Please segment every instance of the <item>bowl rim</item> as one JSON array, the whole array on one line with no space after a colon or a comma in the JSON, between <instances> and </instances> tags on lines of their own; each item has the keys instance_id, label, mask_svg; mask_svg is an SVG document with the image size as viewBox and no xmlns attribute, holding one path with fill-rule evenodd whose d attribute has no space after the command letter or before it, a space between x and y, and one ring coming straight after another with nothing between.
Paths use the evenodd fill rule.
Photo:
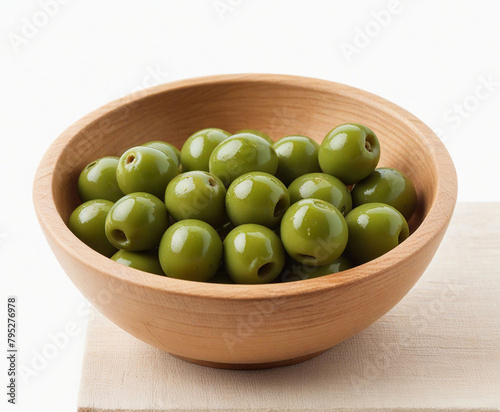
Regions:
<instances>
[{"instance_id":1,"label":"bowl rim","mask_svg":"<svg viewBox=\"0 0 500 412\"><path fill-rule=\"evenodd\" d=\"M412 114L395 104L369 92L347 85L330 81L302 76L248 73L244 74L227 74L184 79L159 85L133 93L113 101L93 111L71 125L52 143L43 156L35 174L33 190L33 202L38 219L47 236L74 259L105 277L108 284L117 281L133 289L140 287L170 294L218 299L254 300L277 299L300 295L320 293L364 281L408 260L425 248L426 244L445 230L452 216L457 196L457 177L453 162L443 143L431 129ZM353 96L375 108L379 108L396 118L422 140L427 147L437 170L437 185L435 195L427 215L413 234L396 248L372 261L345 271L316 278L292 282L255 285L223 284L189 281L150 274L117 263L93 250L82 242L75 242L75 237L57 211L54 199L54 171L67 144L71 142L79 132L108 114L124 106L168 91L191 88L196 86L246 83L250 82L280 84L323 92L333 92L337 94Z\"/></svg>"}]
</instances>

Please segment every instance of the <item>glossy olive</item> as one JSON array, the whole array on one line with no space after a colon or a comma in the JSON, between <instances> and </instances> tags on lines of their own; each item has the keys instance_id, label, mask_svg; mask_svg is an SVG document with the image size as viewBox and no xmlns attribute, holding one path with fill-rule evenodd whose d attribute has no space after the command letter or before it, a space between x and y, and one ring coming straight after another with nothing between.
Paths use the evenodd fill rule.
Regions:
<instances>
[{"instance_id":1,"label":"glossy olive","mask_svg":"<svg viewBox=\"0 0 500 412\"><path fill-rule=\"evenodd\" d=\"M234 225L240 225L248 223L256 223L271 228L277 227L290 204L290 197L287 189L280 180L270 174L262 172L251 172L236 178L231 184L228 189L225 202L227 214Z\"/></svg>"},{"instance_id":2,"label":"glossy olive","mask_svg":"<svg viewBox=\"0 0 500 412\"><path fill-rule=\"evenodd\" d=\"M200 170L208 172L210 155L217 146L220 143L231 135L230 133L221 129L213 128L208 128L197 131L188 138L184 144L181 151L181 163L184 171Z\"/></svg>"},{"instance_id":3,"label":"glossy olive","mask_svg":"<svg viewBox=\"0 0 500 412\"><path fill-rule=\"evenodd\" d=\"M197 219L206 222L215 227L218 227L226 221L225 206L225 200L226 190L222 182L214 176L204 171L191 171L182 174L174 178L167 187L165 197L165 201L168 211L176 220L191 219Z\"/></svg>"},{"instance_id":4,"label":"glossy olive","mask_svg":"<svg viewBox=\"0 0 500 412\"><path fill-rule=\"evenodd\" d=\"M163 200L165 194L165 190L169 182L179 173L178 168L173 159L162 152L154 148L143 146L137 146L126 151L120 158L117 170L117 179L119 187L124 193L128 194L136 192L146 192L151 194Z\"/></svg>"},{"instance_id":5,"label":"glossy olive","mask_svg":"<svg viewBox=\"0 0 500 412\"><path fill-rule=\"evenodd\" d=\"M345 252L346 256L356 263L361 264L377 258L394 248L409 236L409 229L406 221L401 213L391 206L380 203L367 203L353 209L346 217L349 233L349 239Z\"/></svg>"},{"instance_id":6,"label":"glossy olive","mask_svg":"<svg viewBox=\"0 0 500 412\"><path fill-rule=\"evenodd\" d=\"M124 250L120 250L114 254L111 259L123 265L131 267L142 271L159 275L164 275L163 271L160 264L157 251L133 252Z\"/></svg>"},{"instance_id":7,"label":"glossy olive","mask_svg":"<svg viewBox=\"0 0 500 412\"><path fill-rule=\"evenodd\" d=\"M278 168L276 175L284 184L288 186L298 177L309 173L321 172L318 160L318 156L319 144L311 138L304 136L287 136L274 143L273 147L278 157Z\"/></svg>"},{"instance_id":8,"label":"glossy olive","mask_svg":"<svg viewBox=\"0 0 500 412\"><path fill-rule=\"evenodd\" d=\"M107 237L112 244L117 248L132 251L141 251L154 249L158 245L163 234L168 226L168 214L164 203L159 199L153 195L143 192L139 192L126 195L113 205L106 218L105 228Z\"/></svg>"},{"instance_id":9,"label":"glossy olive","mask_svg":"<svg viewBox=\"0 0 500 412\"><path fill-rule=\"evenodd\" d=\"M353 201L354 207L367 203L385 203L395 208L404 216L407 221L411 218L415 210L417 202L417 195L413 183L402 173L395 169L387 168L378 168L366 178L356 184L351 193Z\"/></svg>"},{"instance_id":10,"label":"glossy olive","mask_svg":"<svg viewBox=\"0 0 500 412\"><path fill-rule=\"evenodd\" d=\"M105 227L106 216L114 204L108 200L100 199L95 199L86 202L77 207L70 216L68 223L69 229L83 242L96 251L108 257L114 254L117 250L109 241L106 236Z\"/></svg>"},{"instance_id":11,"label":"glossy olive","mask_svg":"<svg viewBox=\"0 0 500 412\"><path fill-rule=\"evenodd\" d=\"M181 153L179 149L173 145L169 143L162 141L152 141L142 144L142 146L149 147L159 150L174 160L175 164L179 167L181 163Z\"/></svg>"},{"instance_id":12,"label":"glossy olive","mask_svg":"<svg viewBox=\"0 0 500 412\"><path fill-rule=\"evenodd\" d=\"M269 283L276 279L280 273L285 263L285 254L283 246L280 239L273 231L266 227L255 224L245 224L237 227L230 232L226 237L224 241L224 265L229 275L235 283L246 284L256 284Z\"/></svg>"},{"instance_id":13,"label":"glossy olive","mask_svg":"<svg viewBox=\"0 0 500 412\"><path fill-rule=\"evenodd\" d=\"M125 194L119 188L116 176L116 172L120 158L110 156L101 158L92 162L85 167L79 175L78 184L78 190L80 198L83 202L94 199L103 199L115 202Z\"/></svg>"},{"instance_id":14,"label":"glossy olive","mask_svg":"<svg viewBox=\"0 0 500 412\"><path fill-rule=\"evenodd\" d=\"M323 200L335 206L344 216L352 210L352 202L351 195L346 185L336 177L323 173L311 173L302 176L294 180L288 188L290 195L291 204L303 199L312 198Z\"/></svg>"},{"instance_id":15,"label":"glossy olive","mask_svg":"<svg viewBox=\"0 0 500 412\"><path fill-rule=\"evenodd\" d=\"M326 265L318 266L311 266L305 265L291 259L287 263L284 269L280 275L282 282L287 282L310 279L340 272L355 267L349 259L342 255L331 263Z\"/></svg>"},{"instance_id":16,"label":"glossy olive","mask_svg":"<svg viewBox=\"0 0 500 412\"><path fill-rule=\"evenodd\" d=\"M261 131L254 129L243 129L238 131L234 134L248 133L256 135L264 139L270 144L272 145L274 142L272 138L267 134Z\"/></svg>"},{"instance_id":17,"label":"glossy olive","mask_svg":"<svg viewBox=\"0 0 500 412\"><path fill-rule=\"evenodd\" d=\"M265 172L274 175L276 172L278 165L277 155L271 145L265 140L253 134L247 133L234 135L220 143L211 154L209 163L210 173L218 177L224 184L227 187L238 177L244 174L255 171Z\"/></svg>"},{"instance_id":18,"label":"glossy olive","mask_svg":"<svg viewBox=\"0 0 500 412\"><path fill-rule=\"evenodd\" d=\"M159 255L160 263L164 272L167 276L185 280L202 281L208 281L218 270L221 262L222 254L222 241L214 228L205 222L193 219L188 219L177 222L168 229L163 236L159 248Z\"/></svg>"},{"instance_id":19,"label":"glossy olive","mask_svg":"<svg viewBox=\"0 0 500 412\"><path fill-rule=\"evenodd\" d=\"M283 217L280 228L283 244L288 254L296 261L312 266L320 266L330 264L342 254L347 244L348 232L345 219L337 208L323 200L313 199L303 199L291 205Z\"/></svg>"},{"instance_id":20,"label":"glossy olive","mask_svg":"<svg viewBox=\"0 0 500 412\"><path fill-rule=\"evenodd\" d=\"M318 158L320 166L323 172L330 174L340 179L346 184L352 184L358 182L368 176L377 166L380 156L380 144L374 132L367 127L359 124L345 124L335 128L326 135L319 149Z\"/></svg>"}]
</instances>

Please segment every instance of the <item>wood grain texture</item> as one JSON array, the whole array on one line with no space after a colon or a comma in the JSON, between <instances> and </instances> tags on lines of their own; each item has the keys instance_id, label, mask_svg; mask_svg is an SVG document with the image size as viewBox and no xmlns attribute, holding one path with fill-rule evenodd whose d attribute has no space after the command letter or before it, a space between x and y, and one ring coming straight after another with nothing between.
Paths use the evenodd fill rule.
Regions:
<instances>
[{"instance_id":1,"label":"wood grain texture","mask_svg":"<svg viewBox=\"0 0 500 412\"><path fill-rule=\"evenodd\" d=\"M449 229L437 254L422 278L398 306L365 331L311 360L298 365L271 370L251 371L216 370L189 364L145 344L127 334L98 314L89 322L78 406L81 412L143 410L159 412L188 411L391 411L483 411L500 410L500 212L500 204L459 204Z\"/></svg>"},{"instance_id":2,"label":"wood grain texture","mask_svg":"<svg viewBox=\"0 0 500 412\"><path fill-rule=\"evenodd\" d=\"M42 160L35 179L33 195L37 215L50 246L69 277L98 310L120 327L145 342L181 357L206 362L243 365L287 361L323 351L363 330L388 311L411 289L431 260L447 228L456 200L457 183L453 163L439 138L425 125L403 109L379 97L351 87L321 80L281 75L225 75L176 82L155 87L121 99L95 111L74 124L55 141ZM89 249L70 232L65 223L77 203L76 182L80 170L93 159L106 155L120 155L125 148L151 140L166 140L179 146L192 132L205 127L219 127L231 131L251 127L266 131L275 139L291 133L308 135L319 141L337 124L354 121L366 124L376 132L382 145L381 165L395 167L408 174L415 184L419 197L416 214L409 223L414 233L403 244L376 260L338 275L285 284L253 285L230 285L204 284L156 276L119 265Z\"/></svg>"}]
</instances>

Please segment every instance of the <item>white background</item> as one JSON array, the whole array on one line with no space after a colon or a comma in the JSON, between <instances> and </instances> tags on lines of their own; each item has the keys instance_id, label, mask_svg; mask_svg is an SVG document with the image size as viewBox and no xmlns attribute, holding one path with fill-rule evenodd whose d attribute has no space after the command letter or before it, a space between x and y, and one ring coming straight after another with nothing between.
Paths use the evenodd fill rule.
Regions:
<instances>
[{"instance_id":1,"label":"white background","mask_svg":"<svg viewBox=\"0 0 500 412\"><path fill-rule=\"evenodd\" d=\"M67 1L54 4L54 0L30 1L0 0L0 136L2 145L0 168L0 312L5 331L7 295L18 295L18 324L19 368L23 368L24 376L18 389L18 406L9 408L1 389L0 410L47 411L75 410L83 348L88 304L63 273L48 247L38 226L31 202L32 179L41 156L58 134L82 116L109 101L146 86L183 78L213 74L247 72L287 73L322 78L352 85L375 93L404 107L440 133L459 171L459 201L500 201L497 176L500 171L498 159L500 107L500 2L494 0L402 1L394 8L387 5L396 1L263 1L258 0L140 1ZM0 366L1 388L7 380L5 356L2 351ZM51 339L58 336L61 348L51 352ZM375 15L385 17L385 27L380 27ZM62 337L66 328L73 330L72 337ZM5 334L2 330L0 349L5 347ZM490 82L489 90L480 84Z\"/></svg>"}]
</instances>

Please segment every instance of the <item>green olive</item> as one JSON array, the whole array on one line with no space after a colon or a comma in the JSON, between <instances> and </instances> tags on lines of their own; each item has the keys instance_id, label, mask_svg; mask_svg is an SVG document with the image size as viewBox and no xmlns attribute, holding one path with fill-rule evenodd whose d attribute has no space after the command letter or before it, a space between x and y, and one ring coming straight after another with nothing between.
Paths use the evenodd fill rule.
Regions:
<instances>
[{"instance_id":1,"label":"green olive","mask_svg":"<svg viewBox=\"0 0 500 412\"><path fill-rule=\"evenodd\" d=\"M285 253L280 239L273 231L266 227L255 224L245 224L237 227L230 232L226 237L224 241L224 262L225 268L234 282L244 284L256 284L269 283L276 279L280 273L284 265L285 257Z\"/></svg>"},{"instance_id":2,"label":"green olive","mask_svg":"<svg viewBox=\"0 0 500 412\"><path fill-rule=\"evenodd\" d=\"M417 203L417 197L415 189L412 182L402 173L394 169L388 168L378 168L366 178L356 184L351 193L354 205L357 206L367 203L385 203L397 209L405 218L408 221L413 214Z\"/></svg>"},{"instance_id":3,"label":"green olive","mask_svg":"<svg viewBox=\"0 0 500 412\"><path fill-rule=\"evenodd\" d=\"M229 187L225 199L227 213L231 221L235 225L239 225L249 223L254 223L263 225L272 228L278 226L285 212L290 204L290 197L287 188L275 177L267 173L259 172L251 172L236 178Z\"/></svg>"},{"instance_id":4,"label":"green olive","mask_svg":"<svg viewBox=\"0 0 500 412\"><path fill-rule=\"evenodd\" d=\"M277 154L279 163L276 175L286 186L290 185L294 180L303 175L310 173L321 172L318 160L318 154L319 144L311 138L304 136L298 136L294 135L285 137L274 143L273 147Z\"/></svg>"},{"instance_id":5,"label":"green olive","mask_svg":"<svg viewBox=\"0 0 500 412\"><path fill-rule=\"evenodd\" d=\"M179 149L173 145L169 143L162 141L151 141L146 143L142 144L142 146L150 147L159 150L168 156L172 158L177 166L180 167L181 161L181 153Z\"/></svg>"},{"instance_id":6,"label":"green olive","mask_svg":"<svg viewBox=\"0 0 500 412\"><path fill-rule=\"evenodd\" d=\"M115 247L131 251L140 251L151 250L157 247L163 234L167 228L168 224L168 214L164 203L156 197L148 193L139 192L126 195L113 205L106 218L105 229L107 238Z\"/></svg>"},{"instance_id":7,"label":"green olive","mask_svg":"<svg viewBox=\"0 0 500 412\"><path fill-rule=\"evenodd\" d=\"M214 227L218 227L224 223L227 219L224 207L226 190L222 182L214 176L204 171L191 171L182 174L174 178L167 187L165 196L165 200L168 211L176 220L191 219L197 219L208 223Z\"/></svg>"},{"instance_id":8,"label":"green olive","mask_svg":"<svg viewBox=\"0 0 500 412\"><path fill-rule=\"evenodd\" d=\"M356 183L365 178L376 168L380 157L380 145L376 135L372 130L365 126L358 124L345 124L335 128L326 135L319 149L318 158L320 166L323 172L330 174L340 179L346 184L351 184Z\"/></svg>"},{"instance_id":9,"label":"green olive","mask_svg":"<svg viewBox=\"0 0 500 412\"><path fill-rule=\"evenodd\" d=\"M348 232L345 219L337 208L323 200L313 199L303 199L293 204L286 212L281 223L281 239L288 254L296 261L312 266L320 266L330 264L342 254L347 244Z\"/></svg>"},{"instance_id":10,"label":"green olive","mask_svg":"<svg viewBox=\"0 0 500 412\"><path fill-rule=\"evenodd\" d=\"M380 203L367 203L353 209L346 217L347 224L349 232L349 238L345 253L351 260L359 264L365 263L374 259L388 252L397 246L409 236L409 230L407 222L401 213L391 206Z\"/></svg>"},{"instance_id":11,"label":"green olive","mask_svg":"<svg viewBox=\"0 0 500 412\"><path fill-rule=\"evenodd\" d=\"M106 236L105 229L105 225L106 217L114 204L110 201L102 199L95 199L86 202L77 207L72 213L69 219L68 226L71 231L83 242L91 248L105 256L109 257L115 253L117 249L110 243Z\"/></svg>"},{"instance_id":12,"label":"green olive","mask_svg":"<svg viewBox=\"0 0 500 412\"><path fill-rule=\"evenodd\" d=\"M222 256L222 241L214 228L205 222L193 219L186 219L173 224L165 233L162 238L159 248L159 255L160 263L164 272L167 276L185 280L202 281L208 281L211 277L215 275L219 268Z\"/></svg>"},{"instance_id":13,"label":"green olive","mask_svg":"<svg viewBox=\"0 0 500 412\"><path fill-rule=\"evenodd\" d=\"M213 128L208 128L197 131L188 138L184 144L181 151L181 161L183 168L183 172L197 170L209 172L209 163L210 155L217 146L220 143L231 135L230 133L221 129Z\"/></svg>"},{"instance_id":14,"label":"green olive","mask_svg":"<svg viewBox=\"0 0 500 412\"><path fill-rule=\"evenodd\" d=\"M165 190L168 184L179 172L177 166L172 158L159 150L150 147L142 146L138 146L127 150L121 157L117 169L117 179L119 187L124 193L128 194L136 192L146 192L151 194L163 200L165 194Z\"/></svg>"},{"instance_id":15,"label":"green olive","mask_svg":"<svg viewBox=\"0 0 500 412\"><path fill-rule=\"evenodd\" d=\"M274 142L272 138L267 134L261 131L254 129L243 129L238 131L234 134L238 134L247 133L253 134L264 139L270 144L272 145Z\"/></svg>"},{"instance_id":16,"label":"green olive","mask_svg":"<svg viewBox=\"0 0 500 412\"><path fill-rule=\"evenodd\" d=\"M114 254L111 259L123 265L139 270L146 272L164 276L164 274L159 261L158 254L156 251L137 252L133 252L124 250L120 250Z\"/></svg>"},{"instance_id":17,"label":"green olive","mask_svg":"<svg viewBox=\"0 0 500 412\"><path fill-rule=\"evenodd\" d=\"M278 166L278 160L275 151L267 141L253 134L247 133L234 135L220 143L211 154L209 163L210 173L221 179L225 186L227 187L238 177L244 174L257 171L264 172L274 175Z\"/></svg>"},{"instance_id":18,"label":"green olive","mask_svg":"<svg viewBox=\"0 0 500 412\"><path fill-rule=\"evenodd\" d=\"M326 265L318 266L311 266L305 265L291 259L287 263L284 269L280 275L282 282L286 282L310 279L340 272L354 267L353 263L349 259L342 255L331 263Z\"/></svg>"},{"instance_id":19,"label":"green olive","mask_svg":"<svg viewBox=\"0 0 500 412\"><path fill-rule=\"evenodd\" d=\"M78 191L82 202L94 199L103 199L115 202L125 194L119 188L117 180L116 173L119 161L118 157L107 156L94 161L87 165L82 171L79 176L78 183Z\"/></svg>"},{"instance_id":20,"label":"green olive","mask_svg":"<svg viewBox=\"0 0 500 412\"><path fill-rule=\"evenodd\" d=\"M323 200L333 205L344 215L350 212L352 208L352 202L351 195L347 187L337 178L328 174L322 173L311 173L302 176L294 180L288 189L290 194L291 204L303 199L313 198Z\"/></svg>"}]
</instances>

